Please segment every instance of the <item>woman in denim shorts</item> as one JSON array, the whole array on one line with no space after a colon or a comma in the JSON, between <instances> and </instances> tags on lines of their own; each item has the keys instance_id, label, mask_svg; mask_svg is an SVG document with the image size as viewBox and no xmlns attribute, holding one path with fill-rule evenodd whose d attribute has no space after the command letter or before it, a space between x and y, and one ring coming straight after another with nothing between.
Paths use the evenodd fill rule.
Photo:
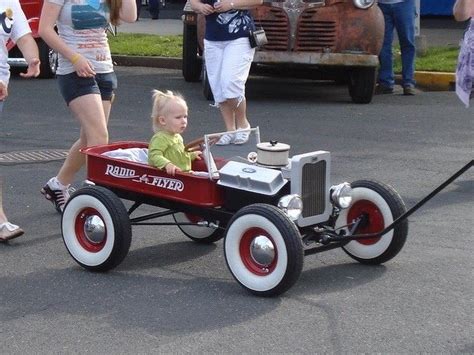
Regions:
<instances>
[{"instance_id":1,"label":"woman in denim shorts","mask_svg":"<svg viewBox=\"0 0 474 355\"><path fill-rule=\"evenodd\" d=\"M133 22L137 19L136 0L45 0L43 6L39 28L40 35L48 45L59 53L59 62L57 74L60 91L74 117L78 120L81 126L79 139L73 144L65 161L57 175L49 180L41 190L42 194L55 205L58 212L62 212L70 192L70 185L73 181L76 174L85 163L85 159L79 150L85 147L109 143L107 125L115 90L117 86L106 30L110 23L115 26L121 22Z\"/></svg>"}]
</instances>

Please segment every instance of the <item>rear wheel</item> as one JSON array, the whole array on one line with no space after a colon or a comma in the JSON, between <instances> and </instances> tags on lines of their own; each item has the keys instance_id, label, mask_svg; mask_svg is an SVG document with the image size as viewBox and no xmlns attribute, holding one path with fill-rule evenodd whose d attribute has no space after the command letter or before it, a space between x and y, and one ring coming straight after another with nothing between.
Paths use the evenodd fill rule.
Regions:
<instances>
[{"instance_id":1,"label":"rear wheel","mask_svg":"<svg viewBox=\"0 0 474 355\"><path fill-rule=\"evenodd\" d=\"M254 204L243 208L237 212L228 225L224 242L225 258L230 271L234 277L245 289L259 296L273 296L281 294L290 288L299 278L303 265L303 249L300 235L294 223L280 210L274 206L262 204Z\"/></svg>"},{"instance_id":2,"label":"rear wheel","mask_svg":"<svg viewBox=\"0 0 474 355\"><path fill-rule=\"evenodd\" d=\"M221 239L222 239L224 233L222 229L209 227L198 225L199 222L205 222L202 218L193 215L182 213L177 213L172 215L176 223L178 223L178 228L189 238L194 241L198 243L207 244L213 243ZM194 225L179 225L179 223L194 223Z\"/></svg>"},{"instance_id":3,"label":"rear wheel","mask_svg":"<svg viewBox=\"0 0 474 355\"><path fill-rule=\"evenodd\" d=\"M366 104L371 102L373 97L375 88L377 73L377 69L372 67L366 68L354 68L350 71L349 76L348 89L353 102L355 103Z\"/></svg>"},{"instance_id":4,"label":"rear wheel","mask_svg":"<svg viewBox=\"0 0 474 355\"><path fill-rule=\"evenodd\" d=\"M69 253L78 264L91 271L108 271L121 263L127 254L131 243L131 226L128 214L121 200L112 192L105 188L96 186L83 187L71 196L64 209L62 217L62 234L65 245Z\"/></svg>"},{"instance_id":5,"label":"rear wheel","mask_svg":"<svg viewBox=\"0 0 474 355\"><path fill-rule=\"evenodd\" d=\"M49 47L43 40L39 40L38 43L39 55L41 63L40 66L40 73L39 78L51 78L55 77L58 65L58 53Z\"/></svg>"},{"instance_id":6,"label":"rear wheel","mask_svg":"<svg viewBox=\"0 0 474 355\"><path fill-rule=\"evenodd\" d=\"M405 205L399 194L391 187L385 184L379 182L368 180L360 180L351 184L353 191L353 199L350 207L341 211L336 223L336 228L352 223L356 219L362 216L366 216L365 220L355 233L360 234L376 233L381 231L406 211ZM382 236L377 238L354 240L345 245L343 249L349 256L358 261L365 264L381 264L393 258L399 253L406 241L408 230L408 222L406 218L398 224L395 228Z\"/></svg>"},{"instance_id":7,"label":"rear wheel","mask_svg":"<svg viewBox=\"0 0 474 355\"><path fill-rule=\"evenodd\" d=\"M182 73L185 81L190 82L195 82L200 80L202 67L202 61L198 55L198 45L197 30L197 26L193 25L184 24L183 29L183 36L182 69Z\"/></svg>"}]
</instances>

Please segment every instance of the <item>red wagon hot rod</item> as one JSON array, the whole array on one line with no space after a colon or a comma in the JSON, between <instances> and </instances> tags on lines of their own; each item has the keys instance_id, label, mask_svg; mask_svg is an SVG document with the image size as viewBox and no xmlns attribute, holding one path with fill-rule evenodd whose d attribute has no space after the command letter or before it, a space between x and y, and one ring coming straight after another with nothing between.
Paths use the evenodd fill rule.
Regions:
<instances>
[{"instance_id":1,"label":"red wagon hot rod","mask_svg":"<svg viewBox=\"0 0 474 355\"><path fill-rule=\"evenodd\" d=\"M193 163L193 171L172 176L146 164L147 144L138 142L120 142L102 146L86 148L88 185L75 192L65 206L62 218L62 234L65 245L71 256L84 268L95 271L106 271L119 265L128 253L132 236L132 225L174 224L190 239L199 243L212 243L224 238L224 252L228 268L234 277L244 288L257 295L266 296L278 295L289 289L297 280L302 270L304 256L340 247L353 259L366 264L380 264L392 259L400 252L407 238L408 222L403 216L406 210L403 201L394 189L385 184L371 180L361 180L350 183L333 184L331 180L331 154L326 151L315 151L288 157L289 146L275 141L261 143L258 128L253 128L248 142L243 145L218 146L214 144L221 134L210 134L187 145L188 150L203 149L204 159ZM141 204L160 207L156 213L136 215ZM154 219L168 217L167 223L149 222ZM133 205L127 210L121 199L132 201ZM169 222L170 215L174 222Z\"/></svg>"}]
</instances>

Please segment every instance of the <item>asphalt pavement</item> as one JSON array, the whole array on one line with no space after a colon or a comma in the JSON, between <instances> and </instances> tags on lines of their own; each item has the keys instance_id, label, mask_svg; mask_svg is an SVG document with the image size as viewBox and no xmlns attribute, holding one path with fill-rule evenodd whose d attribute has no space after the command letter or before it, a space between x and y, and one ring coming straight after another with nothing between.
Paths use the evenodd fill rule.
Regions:
<instances>
[{"instance_id":1,"label":"asphalt pavement","mask_svg":"<svg viewBox=\"0 0 474 355\"><path fill-rule=\"evenodd\" d=\"M227 270L222 241L209 245L199 245L189 240L174 226L134 226L131 249L124 261L115 269L105 274L88 272L75 263L66 250L61 237L61 218L38 191L58 169L63 161L28 161L0 166L4 180L4 204L9 217L25 229L25 235L7 244L0 244L0 348L2 354L154 354L158 353L233 354L350 354L354 353L441 354L474 353L472 336L473 302L473 219L474 173L472 169L455 181L409 218L408 242L396 257L383 265L373 267L357 263L338 249L306 257L302 274L297 283L283 296L269 299L252 296L242 289ZM412 97L397 95L376 96L370 105L358 105L351 103L346 87L328 83L280 78L251 77L247 86L248 114L253 126L260 126L262 141L273 139L290 144L290 155L321 149L331 152L331 183L375 178L394 187L410 208L473 157L473 111L465 109L452 92L424 92ZM152 88L182 91L190 107L189 126L183 137L187 141L224 128L219 112L204 99L200 83L185 83L179 70L136 67L117 67L119 86L109 125L111 140L148 140L152 134L150 118ZM14 76L11 82L9 98L5 104L0 133L0 152L42 152L52 149L65 151L80 132L60 96L55 80L24 80ZM79 187L86 174L82 170L74 185ZM143 212L156 212L153 208L146 206Z\"/></svg>"},{"instance_id":2,"label":"asphalt pavement","mask_svg":"<svg viewBox=\"0 0 474 355\"><path fill-rule=\"evenodd\" d=\"M134 226L131 250L121 265L107 274L87 272L74 262L62 243L60 217L38 190L60 167L62 159L51 159L50 151L64 153L80 132L61 98L55 80L24 80L13 76L1 123L0 153L20 153L18 163L0 163L0 171L5 180L3 201L9 217L25 229L25 235L6 244L0 244L0 348L2 354L86 353L91 354L212 353L252 354L281 353L441 353L445 354L474 353L472 337L473 301L473 219L474 173L473 168L455 181L411 217L408 240L399 255L384 265L372 267L358 264L338 249L306 257L303 272L296 285L281 297L267 299L251 296L238 285L227 270L221 241L209 246L198 245L188 239L174 226ZM345 86L308 80L251 77L247 86L248 114L253 126L260 126L262 140L276 139L291 145L290 155L321 149L331 151L331 181L335 183L371 178L390 184L399 192L408 207L414 205L458 169L471 160L473 150L473 109L465 109L452 92L424 92L412 97L397 95L376 96L370 105L352 105ZM151 89L169 89L182 92L190 106L189 126L184 135L186 141L224 129L219 112L203 98L201 83L185 83L179 70L137 67L118 67L119 86L109 125L111 140L149 140L151 133ZM119 31L161 34L181 34L181 21L176 19L153 20L143 17L136 23L119 27ZM463 32L456 23L444 40L453 40ZM50 160L27 160L28 153L46 153ZM79 187L86 176L81 170L74 186ZM145 205L144 212L156 212Z\"/></svg>"}]
</instances>

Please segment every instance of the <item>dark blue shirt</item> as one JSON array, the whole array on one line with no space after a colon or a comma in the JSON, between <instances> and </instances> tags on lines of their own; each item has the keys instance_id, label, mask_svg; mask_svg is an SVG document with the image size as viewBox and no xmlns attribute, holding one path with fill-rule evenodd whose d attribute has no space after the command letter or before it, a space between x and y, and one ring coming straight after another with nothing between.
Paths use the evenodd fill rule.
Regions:
<instances>
[{"instance_id":1,"label":"dark blue shirt","mask_svg":"<svg viewBox=\"0 0 474 355\"><path fill-rule=\"evenodd\" d=\"M215 13L206 16L206 26L205 39L211 41L226 41L249 36L249 31L255 27L253 20L248 10L233 10L223 13ZM213 6L216 1L214 0L208 0L207 3Z\"/></svg>"}]
</instances>

